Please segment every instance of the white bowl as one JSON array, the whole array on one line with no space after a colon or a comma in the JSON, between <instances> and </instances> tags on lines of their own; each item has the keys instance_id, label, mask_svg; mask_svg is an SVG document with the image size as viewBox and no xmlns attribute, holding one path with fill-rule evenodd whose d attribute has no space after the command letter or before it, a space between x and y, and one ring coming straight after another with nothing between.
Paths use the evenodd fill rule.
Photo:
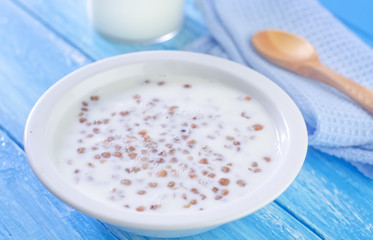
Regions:
<instances>
[{"instance_id":1,"label":"white bowl","mask_svg":"<svg viewBox=\"0 0 373 240\"><path fill-rule=\"evenodd\" d=\"M41 97L32 110L26 125L24 138L25 150L30 164L34 172L39 179L53 194L72 207L86 214L102 221L116 226L124 230L141 235L160 237L172 237L192 235L203 232L252 213L276 199L294 180L301 168L307 151L307 134L305 124L301 114L296 106L287 94L274 83L262 75L242 65L220 58L201 54L177 51L153 51L121 55L93 63L73 72L56 83ZM55 112L64 112L74 101L78 101L82 95L88 92L127 77L167 75L178 75L195 76L215 79L240 88L258 100L271 117L279 138L279 153L276 157L276 167L271 176L256 189L240 198L222 205L216 208L211 208L204 211L171 213L137 212L106 205L81 193L61 176L54 162L52 132L59 127L55 123L61 116ZM61 104L61 99L65 99L65 104ZM54 111L57 107L61 111Z\"/></svg>"}]
</instances>

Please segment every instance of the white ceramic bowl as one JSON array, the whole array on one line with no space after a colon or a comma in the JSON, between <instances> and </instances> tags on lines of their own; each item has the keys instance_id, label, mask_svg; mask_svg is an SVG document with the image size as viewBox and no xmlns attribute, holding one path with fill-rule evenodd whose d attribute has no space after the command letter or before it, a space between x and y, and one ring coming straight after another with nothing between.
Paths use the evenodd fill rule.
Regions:
<instances>
[{"instance_id":1,"label":"white ceramic bowl","mask_svg":"<svg viewBox=\"0 0 373 240\"><path fill-rule=\"evenodd\" d=\"M287 94L271 81L262 75L242 65L220 58L201 54L177 51L155 51L127 54L114 57L93 63L73 72L56 83L41 97L34 107L28 119L25 130L25 150L30 164L37 177L51 192L67 204L88 215L127 231L141 235L163 237L187 236L203 232L230 221L235 220L250 214L276 199L294 180L301 168L307 151L307 134L305 124L301 114L296 106ZM55 123L68 105L79 100L82 95L113 82L136 76L166 76L171 74L212 78L240 88L259 101L272 118L279 137L279 145L280 151L276 159L276 169L260 187L238 199L216 208L207 209L203 211L172 213L136 212L103 204L83 194L65 181L54 164L53 145L53 133L59 126ZM61 98L65 103L61 104Z\"/></svg>"}]
</instances>

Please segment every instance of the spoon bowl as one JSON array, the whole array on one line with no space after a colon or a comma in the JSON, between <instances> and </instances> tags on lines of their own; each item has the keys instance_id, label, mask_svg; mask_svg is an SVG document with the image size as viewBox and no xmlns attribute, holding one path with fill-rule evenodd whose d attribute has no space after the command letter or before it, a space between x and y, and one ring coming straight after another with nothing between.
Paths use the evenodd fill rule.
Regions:
<instances>
[{"instance_id":1,"label":"spoon bowl","mask_svg":"<svg viewBox=\"0 0 373 240\"><path fill-rule=\"evenodd\" d=\"M373 114L373 91L343 76L324 65L320 61L316 50L310 42L296 35L287 32L276 30L267 30L255 34L252 39L252 43L257 52L271 62L300 75L318 80L335 88L344 93L369 112Z\"/></svg>"},{"instance_id":2,"label":"spoon bowl","mask_svg":"<svg viewBox=\"0 0 373 240\"><path fill-rule=\"evenodd\" d=\"M315 48L308 42L304 39L298 36L284 32L280 31L273 30L271 31L265 31L257 33L252 39L253 43L257 50L259 52L267 57L270 57L279 61L285 62L306 61L312 59L317 58L317 53Z\"/></svg>"}]
</instances>

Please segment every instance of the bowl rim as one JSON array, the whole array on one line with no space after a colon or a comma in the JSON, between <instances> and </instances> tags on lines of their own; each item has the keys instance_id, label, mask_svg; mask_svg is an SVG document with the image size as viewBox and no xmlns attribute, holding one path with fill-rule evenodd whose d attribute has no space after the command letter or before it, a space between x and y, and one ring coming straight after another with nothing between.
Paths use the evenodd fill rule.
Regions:
<instances>
[{"instance_id":1,"label":"bowl rim","mask_svg":"<svg viewBox=\"0 0 373 240\"><path fill-rule=\"evenodd\" d=\"M147 51L125 54L109 58L92 63L72 72L55 83L41 96L31 111L27 120L24 133L24 147L29 164L37 177L46 188L65 203L86 214L102 221L116 225L137 229L166 230L183 230L210 227L222 224L242 217L252 213L270 203L285 191L298 175L306 156L308 143L306 126L301 113L290 97L278 86L266 77L259 73L245 66L226 59L204 54L180 51ZM287 127L289 150L286 156L290 164L286 172L275 173L277 180L266 184L266 191L260 188L254 191L258 195L253 199L249 199L245 196L217 207L203 211L172 213L161 213L136 212L132 210L120 210L116 207L105 205L78 192L74 187L67 184L61 177L55 176L52 161L48 161L48 157L41 146L43 142L43 128L48 115L47 109L73 86L101 72L124 65L148 62L154 61L174 61L197 64L210 69L218 69L248 81L256 87L269 90L270 94L277 96L276 103L280 108L282 117ZM250 205L246 206L249 201Z\"/></svg>"}]
</instances>

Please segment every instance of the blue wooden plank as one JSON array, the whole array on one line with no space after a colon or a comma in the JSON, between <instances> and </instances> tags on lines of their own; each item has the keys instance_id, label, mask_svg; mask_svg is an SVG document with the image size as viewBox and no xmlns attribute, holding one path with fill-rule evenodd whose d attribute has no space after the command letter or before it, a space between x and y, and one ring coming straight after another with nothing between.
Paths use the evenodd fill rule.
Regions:
<instances>
[{"instance_id":1,"label":"blue wooden plank","mask_svg":"<svg viewBox=\"0 0 373 240\"><path fill-rule=\"evenodd\" d=\"M22 1L35 16L42 19L51 28L55 28L58 34L54 34L32 18L21 12L6 2L1 3L0 21L1 27L0 34L3 45L12 46L9 50L1 48L0 57L1 61L0 86L0 123L19 140L22 136L24 121L31 106L44 90L61 76L70 71L90 61L85 55L100 57L117 53L127 49L131 51L142 50L141 46L125 46L121 50L121 44L89 44L84 49L87 53L81 53L59 38L63 37L67 41L81 48L80 44L84 45L84 38L77 33L81 30L78 26L75 31L71 25L75 20L66 20L66 18L81 18L85 15L73 15L77 13L75 9L68 13L70 7L78 5L70 1L61 2L53 7L51 2ZM364 198L372 198L372 191L364 187L365 197L358 191L360 183L366 179L348 165L315 151L311 151L299 176L291 188L276 201L283 208L323 237L333 239L340 239L339 233L353 234L343 228L354 226L356 232L363 231L362 235L351 235L364 237L371 232L371 219L355 208L371 210ZM203 234L198 237L204 239L218 238L231 231L235 232L241 230L243 234L236 236L261 236L260 239L270 238L287 239L284 235L275 235L285 229L284 233L295 231L290 230L292 225L299 230L293 236L303 236L307 239L311 239L315 236L307 233L299 223L287 215L275 204L271 204L260 212L242 220L222 227L210 233ZM331 186L326 183L343 182L347 178L357 182L350 188L346 188L343 183ZM281 216L277 222L271 220L266 228L267 215L274 216ZM348 226L347 221L339 221L338 214L347 216L352 223ZM330 175L331 168L343 173L347 171L348 176L342 174ZM29 43L25 44L24 39L19 37L25 33L29 36ZM134 236L115 233L114 235L123 236L130 239L138 239ZM14 195L10 194L4 199L8 201L14 201ZM337 164L327 165L321 164L324 161L335 161ZM79 35L74 43L74 38L69 38L64 34ZM347 210L340 206L354 201ZM62 207L57 212L62 215L67 214ZM67 33L59 30L65 26L70 29ZM52 13L46 15L38 9L43 9ZM81 228L87 227L89 223L79 223ZM176 48L181 46L171 42L172 47ZM331 193L345 191L345 195ZM315 212L323 208L323 214ZM166 46L157 44L154 48ZM42 6L30 6L36 3ZM367 220L363 224L359 219ZM318 179L323 179L321 186ZM96 37L88 35L91 40ZM18 81L8 81L14 78ZM23 182L16 179L20 185ZM368 186L369 182L362 185ZM7 225L0 228L6 229ZM83 21L78 19L77 23ZM82 217L78 214L76 218ZM77 61L73 56L77 56ZM267 210L269 214L264 214ZM46 223L41 219L41 223ZM253 231L258 231L261 235ZM33 65L29 66L30 61ZM273 227L274 231L269 230ZM318 160L320 164L316 164Z\"/></svg>"},{"instance_id":2,"label":"blue wooden plank","mask_svg":"<svg viewBox=\"0 0 373 240\"><path fill-rule=\"evenodd\" d=\"M2 24L0 30L0 36L4 45L8 45L11 49L0 49L0 59L4 71L0 71L0 123L20 144L24 124L30 108L43 91L58 79L61 75L89 62L90 60L35 20L8 1L0 2ZM13 239L22 239L26 237L32 239L115 239L119 233L107 228L100 223L68 207L53 196L40 184L31 171L22 151L0 130L0 163L0 186L2 190L0 201L6 205L0 205L0 236L4 238L12 236ZM280 239L291 236L295 239L299 236L306 238L315 238L314 234L275 204L246 219L225 226L221 229L215 230L215 234L231 235L230 239L235 239L235 236L257 236L275 230L271 236L275 236ZM130 239L142 239L144 238L124 233L120 233L122 237ZM28 35L27 44L21 38L24 34ZM202 236L206 239L211 235L207 233ZM277 219L281 219L282 224L278 224ZM249 227L243 228L247 223Z\"/></svg>"},{"instance_id":3,"label":"blue wooden plank","mask_svg":"<svg viewBox=\"0 0 373 240\"><path fill-rule=\"evenodd\" d=\"M328 156L310 148L304 168L310 168L311 171L302 171L293 185L276 202L288 210L301 218L300 220L312 228L317 232L321 232L322 236L326 238L334 235L347 236L348 239L371 239L373 235L373 197L372 193L373 181L357 173L355 169L349 164L340 159ZM373 2L364 0L349 1L347 0L319 0L321 3L369 45L373 47L373 29L372 25L373 17L372 13L373 7ZM298 206L310 206L302 209ZM312 172L317 172L317 179ZM301 216L308 215L307 219ZM319 202L323 204L311 204ZM308 188L303 188L305 184ZM312 214L309 213L312 208Z\"/></svg>"},{"instance_id":4,"label":"blue wooden plank","mask_svg":"<svg viewBox=\"0 0 373 240\"><path fill-rule=\"evenodd\" d=\"M0 78L0 109L1 111L0 124L7 124L7 130L13 134L18 142L22 143L23 129L28 113L36 101L47 88L59 79L70 72L90 62L84 55L64 42L55 34L47 29L41 24L12 4L8 1L0 1Z\"/></svg>"},{"instance_id":5,"label":"blue wooden plank","mask_svg":"<svg viewBox=\"0 0 373 240\"><path fill-rule=\"evenodd\" d=\"M10 238L15 239L115 239L151 239L127 233L105 225L71 208L53 196L36 178L29 167L23 151L8 138L4 133L0 130L0 188L3 192L0 196L0 239ZM253 239L319 239L316 235L300 223L296 221L285 211L276 204L272 203L263 209L245 218L225 225L210 232L182 239L188 240L197 239L244 239L249 236Z\"/></svg>"},{"instance_id":6,"label":"blue wooden plank","mask_svg":"<svg viewBox=\"0 0 373 240\"><path fill-rule=\"evenodd\" d=\"M365 0L356 0L352 1L348 0L319 0L321 4L322 4L334 14L338 18L345 24L350 28L359 36L365 41L372 46L373 44L373 24L372 26L373 18L373 1Z\"/></svg>"},{"instance_id":7,"label":"blue wooden plank","mask_svg":"<svg viewBox=\"0 0 373 240\"><path fill-rule=\"evenodd\" d=\"M57 239L86 239L86 237L92 237L92 239L116 239L114 235L108 231L99 222L76 211L66 205L53 196L49 191L42 186L30 169L27 162L23 151L0 130L0 187L1 191L0 198L0 239L38 239L42 240Z\"/></svg>"},{"instance_id":8,"label":"blue wooden plank","mask_svg":"<svg viewBox=\"0 0 373 240\"><path fill-rule=\"evenodd\" d=\"M346 236L346 239L372 239L373 233L373 180L366 178L348 163L343 160L328 156L314 149L310 148L303 168L296 180L276 201L281 206L293 214L302 222L326 239L341 239L341 236Z\"/></svg>"},{"instance_id":9,"label":"blue wooden plank","mask_svg":"<svg viewBox=\"0 0 373 240\"><path fill-rule=\"evenodd\" d=\"M271 240L276 239L278 240L282 239L287 240L295 239L293 240L308 239L320 239L320 238L303 225L291 218L287 212L282 209L275 203L271 203L264 208L244 218L224 225L205 233L193 236L180 238L174 238L180 240L191 240L198 239L202 240L221 239L227 240L248 239L259 239L264 240L266 239ZM128 239L129 234L118 231L118 229L108 228L120 238Z\"/></svg>"},{"instance_id":10,"label":"blue wooden plank","mask_svg":"<svg viewBox=\"0 0 373 240\"><path fill-rule=\"evenodd\" d=\"M207 34L207 30L200 22L200 15L195 14L194 8L189 7L193 4L193 0L187 0L186 16L184 26L179 34L174 38L168 41L162 43L147 45L141 45L127 44L115 42L102 37L95 31L87 16L86 7L86 1L62 0L47 1L39 0L32 1L24 0L14 0L37 17L45 24L53 29L71 42L84 52L96 60L111 56L135 51L154 50L160 50L181 49L192 41L199 37L203 34Z\"/></svg>"},{"instance_id":11,"label":"blue wooden plank","mask_svg":"<svg viewBox=\"0 0 373 240\"><path fill-rule=\"evenodd\" d=\"M22 142L21 138L27 115L22 113L28 112L41 94L56 81L71 71L92 61L92 59L68 44L73 40L77 42L72 45L83 46L87 49L91 49L90 54L94 56L96 60L108 56L140 50L177 49L185 45L207 31L195 20L201 17L197 14L187 19L183 30L176 38L161 44L137 46L113 42L102 37L95 32L87 19L84 5L86 1L32 1L39 10L45 13L38 13L37 17L43 18L43 23L34 20L32 16L13 14L12 10L4 7L0 13L0 43L5 47L0 47L0 83L11 81L11 84L7 83L0 90L3 101L14 98L12 105L0 105L3 114L0 121L14 123L7 127L10 132L14 132L18 142ZM56 33L49 31L48 26L53 23L53 27L60 30ZM26 89L18 84L26 84L18 79L28 79ZM48 14L55 15L53 21L47 18ZM78 36L74 39L69 39L65 36ZM39 57L44 59L41 67ZM17 106L18 110L14 111L13 106ZM93 48L98 50L92 54ZM64 9L69 11L59 11Z\"/></svg>"}]
</instances>

